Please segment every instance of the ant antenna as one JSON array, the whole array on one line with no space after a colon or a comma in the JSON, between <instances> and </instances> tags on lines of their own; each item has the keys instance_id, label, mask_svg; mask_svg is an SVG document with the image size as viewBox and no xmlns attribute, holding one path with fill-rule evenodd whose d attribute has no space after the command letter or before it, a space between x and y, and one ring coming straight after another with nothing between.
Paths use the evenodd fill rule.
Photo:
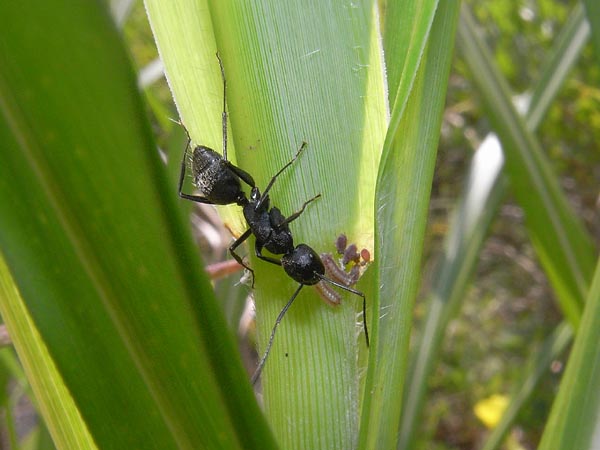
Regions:
<instances>
[{"instance_id":1,"label":"ant antenna","mask_svg":"<svg viewBox=\"0 0 600 450\"><path fill-rule=\"evenodd\" d=\"M257 368L251 378L252 385L254 385L260 376L266 362L268 356L270 352L271 347L273 343L276 330L283 317L292 304L295 299L305 284L300 284L298 288L295 292L291 298L281 311L278 316L275 323L273 328L264 354L259 363Z\"/></svg>"}]
</instances>

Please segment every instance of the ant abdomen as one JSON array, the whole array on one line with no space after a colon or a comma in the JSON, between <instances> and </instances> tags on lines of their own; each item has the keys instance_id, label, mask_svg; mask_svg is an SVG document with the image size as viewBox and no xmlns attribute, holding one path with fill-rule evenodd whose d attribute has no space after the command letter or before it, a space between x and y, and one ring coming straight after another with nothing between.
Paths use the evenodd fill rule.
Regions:
<instances>
[{"instance_id":1,"label":"ant abdomen","mask_svg":"<svg viewBox=\"0 0 600 450\"><path fill-rule=\"evenodd\" d=\"M325 275L325 268L320 257L312 248L305 244L299 244L293 251L281 257L281 263L286 273L294 280L304 285L314 285L321 281L321 276Z\"/></svg>"},{"instance_id":2,"label":"ant abdomen","mask_svg":"<svg viewBox=\"0 0 600 450\"><path fill-rule=\"evenodd\" d=\"M198 146L193 149L191 160L191 164L193 183L201 193L215 205L223 205L235 203L239 203L240 199L245 195L241 189L241 185L239 177L234 173L230 169L221 155L209 148L204 146Z\"/></svg>"}]
</instances>

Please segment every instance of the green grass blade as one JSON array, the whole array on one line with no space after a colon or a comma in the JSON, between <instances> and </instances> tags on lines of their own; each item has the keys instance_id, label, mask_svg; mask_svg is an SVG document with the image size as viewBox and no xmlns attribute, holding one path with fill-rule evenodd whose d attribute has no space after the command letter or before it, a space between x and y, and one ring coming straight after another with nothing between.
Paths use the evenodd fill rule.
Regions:
<instances>
[{"instance_id":1,"label":"green grass blade","mask_svg":"<svg viewBox=\"0 0 600 450\"><path fill-rule=\"evenodd\" d=\"M597 61L600 61L600 5L597 1L593 0L584 0L583 3L585 5L586 15L592 29L592 38L594 46L596 53Z\"/></svg>"},{"instance_id":2,"label":"green grass blade","mask_svg":"<svg viewBox=\"0 0 600 450\"><path fill-rule=\"evenodd\" d=\"M218 48L224 63L228 86L229 134L229 157L254 176L259 187L264 188L271 176L292 157L303 140L309 146L296 163L277 182L270 194L271 200L287 216L318 192L323 196L291 225L296 244L306 242L318 252L333 251L333 242L342 231L361 247L373 248L373 204L376 173L386 125L382 68L377 30L378 24L372 2L366 1L348 5L311 2L310 7L284 2L259 1L171 2L146 1L147 9L177 106L196 143L208 145L220 152L222 87L215 53ZM356 315L362 306L353 296L345 295L341 307L329 308L307 286L280 325L262 380L265 411L282 448L355 448L360 407L358 351L364 351L364 337L357 336ZM259 347L262 351L277 315L296 287L280 268L253 259L256 276L255 293ZM238 234L242 229L238 206L231 215L220 208L228 225ZM372 299L372 287L365 278L357 285Z\"/></svg>"},{"instance_id":3,"label":"green grass blade","mask_svg":"<svg viewBox=\"0 0 600 450\"><path fill-rule=\"evenodd\" d=\"M534 131L541 122L545 114L558 91L563 85L564 81L578 59L580 54L590 35L590 28L588 23L585 19L584 10L581 4L577 4L571 13L560 34L556 39L556 43L549 58L547 66L541 71L542 75L535 85L530 102L530 106L526 118L527 127Z\"/></svg>"},{"instance_id":4,"label":"green grass blade","mask_svg":"<svg viewBox=\"0 0 600 450\"><path fill-rule=\"evenodd\" d=\"M487 50L475 32L473 20L467 8L463 7L461 11L461 21L465 24L459 30L459 42L463 56L470 68L483 99L491 122L503 145L512 189L519 203L525 210L527 224L533 244L550 281L555 289L562 309L572 323L576 326L591 277L594 261L594 247L583 226L572 212L544 155L535 137L529 132L510 101L507 86L499 76Z\"/></svg>"},{"instance_id":5,"label":"green grass blade","mask_svg":"<svg viewBox=\"0 0 600 450\"><path fill-rule=\"evenodd\" d=\"M420 429L420 423L429 377L437 360L448 323L460 307L480 255L480 251L487 235L490 224L495 217L507 190L506 180L502 175L504 160L498 140L495 136L488 136L477 150L474 156L467 176L463 194L453 214L449 231L445 241L444 254L434 275L426 318L417 343L412 351L404 397L398 449L414 448L416 436Z\"/></svg>"},{"instance_id":6,"label":"green grass blade","mask_svg":"<svg viewBox=\"0 0 600 450\"><path fill-rule=\"evenodd\" d=\"M400 93L396 98L379 174L376 200L377 222L376 234L377 284L380 288L378 300L373 307L380 319L373 323L373 336L366 387L359 448L392 448L396 443L406 365L412 310L418 285L422 248L429 198L451 57L459 2L440 2L432 26L426 14L414 26L430 29L432 33L416 33L422 39L428 40L422 59L407 58L402 72L408 81L414 73L414 83L408 82L410 94L404 99ZM405 44L409 51L425 47L423 42L417 40ZM397 90L402 93L404 84L400 82ZM435 3L430 4L435 11Z\"/></svg>"},{"instance_id":7,"label":"green grass blade","mask_svg":"<svg viewBox=\"0 0 600 450\"><path fill-rule=\"evenodd\" d=\"M156 150L128 59L113 24L100 3L66 0L29 8L15 3L3 3L0 9L0 139L3 143L0 170L0 248L34 322L98 446L109 448L266 448L272 442L244 374L230 334L201 267L176 205L176 187L166 181L165 169Z\"/></svg>"},{"instance_id":8,"label":"green grass blade","mask_svg":"<svg viewBox=\"0 0 600 450\"><path fill-rule=\"evenodd\" d=\"M528 127L532 132L538 126L563 83L566 77L576 62L590 35L590 28L585 19L583 6L579 4L574 8L561 33L557 38L546 67L542 70L540 79L536 84L525 120ZM556 359L572 341L573 335L571 327L563 323L547 338L543 346L534 355L523 376L524 381L512 397L508 406L500 421L491 433L484 445L484 450L492 450L498 448L515 420L521 408L526 404L539 380L547 373L547 368L552 360Z\"/></svg>"},{"instance_id":9,"label":"green grass blade","mask_svg":"<svg viewBox=\"0 0 600 450\"><path fill-rule=\"evenodd\" d=\"M436 360L448 322L458 308L465 294L472 273L479 258L479 253L489 226L508 190L508 186L503 173L504 159L497 156L501 149L496 138L490 133L478 149L472 162L464 192L455 211L445 244L444 256L433 276L432 294L420 339L411 353L410 369L403 407L401 428L398 448L412 448L420 419L429 377ZM530 106L525 121L532 132L539 124L578 57L589 36L589 28L584 20L583 10L580 6L575 8L557 40L547 66L541 71L542 75L532 95ZM507 410L507 415L489 438L496 440L504 433L499 426L508 426L514 416L507 416L523 404L525 396L523 392ZM498 171L491 173L492 161L498 161ZM484 181L493 185L489 190L482 187ZM531 384L532 377L526 376L527 383ZM478 174L483 178L479 181Z\"/></svg>"},{"instance_id":10,"label":"green grass blade","mask_svg":"<svg viewBox=\"0 0 600 450\"><path fill-rule=\"evenodd\" d=\"M565 373L561 381L560 389L551 411L539 448L541 450L592 449L598 447L598 418L600 414L600 349L598 345L600 341L600 259L597 265L591 288L585 304L585 309Z\"/></svg>"},{"instance_id":11,"label":"green grass blade","mask_svg":"<svg viewBox=\"0 0 600 450\"><path fill-rule=\"evenodd\" d=\"M494 450L499 448L517 417L520 410L527 402L530 398L539 380L548 373L548 369L551 365L551 363L561 356L572 342L573 336L572 327L566 322L562 322L544 342L540 349L533 355L524 373L523 381L519 386L515 393L511 398L510 402L500 421L491 433L483 446L483 450Z\"/></svg>"},{"instance_id":12,"label":"green grass blade","mask_svg":"<svg viewBox=\"0 0 600 450\"><path fill-rule=\"evenodd\" d=\"M14 284L4 260L0 257L0 311L4 321L12 332L13 343L20 357L21 362L28 375L40 411L57 447L63 449L95 449L96 446L77 408L53 362Z\"/></svg>"}]
</instances>

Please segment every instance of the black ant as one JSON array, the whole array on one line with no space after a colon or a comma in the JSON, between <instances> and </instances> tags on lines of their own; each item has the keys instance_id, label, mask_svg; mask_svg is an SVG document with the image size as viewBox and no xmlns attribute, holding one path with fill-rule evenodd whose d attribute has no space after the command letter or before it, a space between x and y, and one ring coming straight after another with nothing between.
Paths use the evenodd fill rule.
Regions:
<instances>
[{"instance_id":1,"label":"black ant","mask_svg":"<svg viewBox=\"0 0 600 450\"><path fill-rule=\"evenodd\" d=\"M191 165L193 183L203 195L193 195L182 192L185 177L187 153L191 139L186 127L180 122L189 137L181 164L178 193L181 198L200 203L218 205L236 204L243 207L243 212L249 227L229 248L230 253L236 261L252 274L252 287L254 287L254 272L234 250L254 233L256 237L255 250L257 257L272 263L274 258L262 255L262 247L274 254L283 254L293 247L293 240L288 224L297 218L309 203L320 197L320 194L305 202L299 211L285 218L277 207L270 208L270 200L268 194L279 175L295 161L306 147L307 143L303 142L296 155L273 176L262 195L256 185L254 179L249 173L231 163L227 158L227 123L226 100L226 81L222 62L217 52L223 83L223 106L222 119L223 141L223 156L205 146L196 146L192 152ZM252 188L249 201L242 189L240 179Z\"/></svg>"},{"instance_id":2,"label":"black ant","mask_svg":"<svg viewBox=\"0 0 600 450\"><path fill-rule=\"evenodd\" d=\"M312 248L305 244L294 246L289 224L300 216L308 204L320 197L319 194L305 202L300 209L286 219L277 207L271 207L268 193L279 175L295 161L306 146L305 141L294 157L272 177L262 195L250 174L230 162L227 158L227 135L226 82L222 61L217 53L223 84L223 107L222 118L223 140L223 156L206 146L196 146L192 153L191 164L193 183L203 195L193 195L182 192L185 176L187 152L192 139L184 125L188 138L182 162L178 187L178 193L181 198L200 203L217 205L236 204L243 207L243 212L249 227L228 249L237 262L251 272L254 286L254 271L244 263L241 257L235 253L235 249L251 235L255 235L255 250L257 257L267 262L283 267L285 273L300 284L290 299L279 314L272 330L266 350L251 380L253 384L258 380L270 351L277 327L303 287L324 281L363 298L363 324L367 346L369 345L366 317L366 299L363 293L326 277L324 264L319 256ZM252 188L249 201L241 187L241 180ZM275 255L282 255L280 260L262 254L263 247Z\"/></svg>"},{"instance_id":3,"label":"black ant","mask_svg":"<svg viewBox=\"0 0 600 450\"><path fill-rule=\"evenodd\" d=\"M180 122L189 137L181 164L178 193L181 198L200 203L218 205L236 204L243 207L243 212L249 227L229 248L230 253L236 261L252 274L252 287L254 287L254 272L234 250L252 234L256 235L255 250L257 257L273 263L273 259L262 255L262 247L274 254L282 254L287 252L288 248L293 248L293 240L288 225L300 215L308 204L320 196L320 194L305 202L300 210L285 219L277 207L269 208L270 204L268 193L279 175L296 160L307 144L303 142L296 155L273 176L262 195L257 187L253 178L249 173L231 163L227 158L227 123L226 100L226 80L222 61L217 53L223 84L223 110L222 114L223 156L205 146L196 146L192 152L191 165L193 183L203 195L193 195L182 192L185 177L187 153L191 140L188 129ZM242 189L240 179L252 188L249 201Z\"/></svg>"}]
</instances>

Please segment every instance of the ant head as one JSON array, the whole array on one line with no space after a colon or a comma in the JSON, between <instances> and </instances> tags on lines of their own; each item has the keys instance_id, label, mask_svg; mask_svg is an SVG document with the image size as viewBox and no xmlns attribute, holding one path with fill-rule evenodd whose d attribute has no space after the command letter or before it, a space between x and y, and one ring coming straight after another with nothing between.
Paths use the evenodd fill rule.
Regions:
<instances>
[{"instance_id":1,"label":"ant head","mask_svg":"<svg viewBox=\"0 0 600 450\"><path fill-rule=\"evenodd\" d=\"M321 259L317 253L312 248L305 244L299 244L293 251L282 256L281 261L283 268L288 275L296 281L304 285L313 285L318 283L321 279L318 275L325 275L325 268Z\"/></svg>"}]
</instances>

